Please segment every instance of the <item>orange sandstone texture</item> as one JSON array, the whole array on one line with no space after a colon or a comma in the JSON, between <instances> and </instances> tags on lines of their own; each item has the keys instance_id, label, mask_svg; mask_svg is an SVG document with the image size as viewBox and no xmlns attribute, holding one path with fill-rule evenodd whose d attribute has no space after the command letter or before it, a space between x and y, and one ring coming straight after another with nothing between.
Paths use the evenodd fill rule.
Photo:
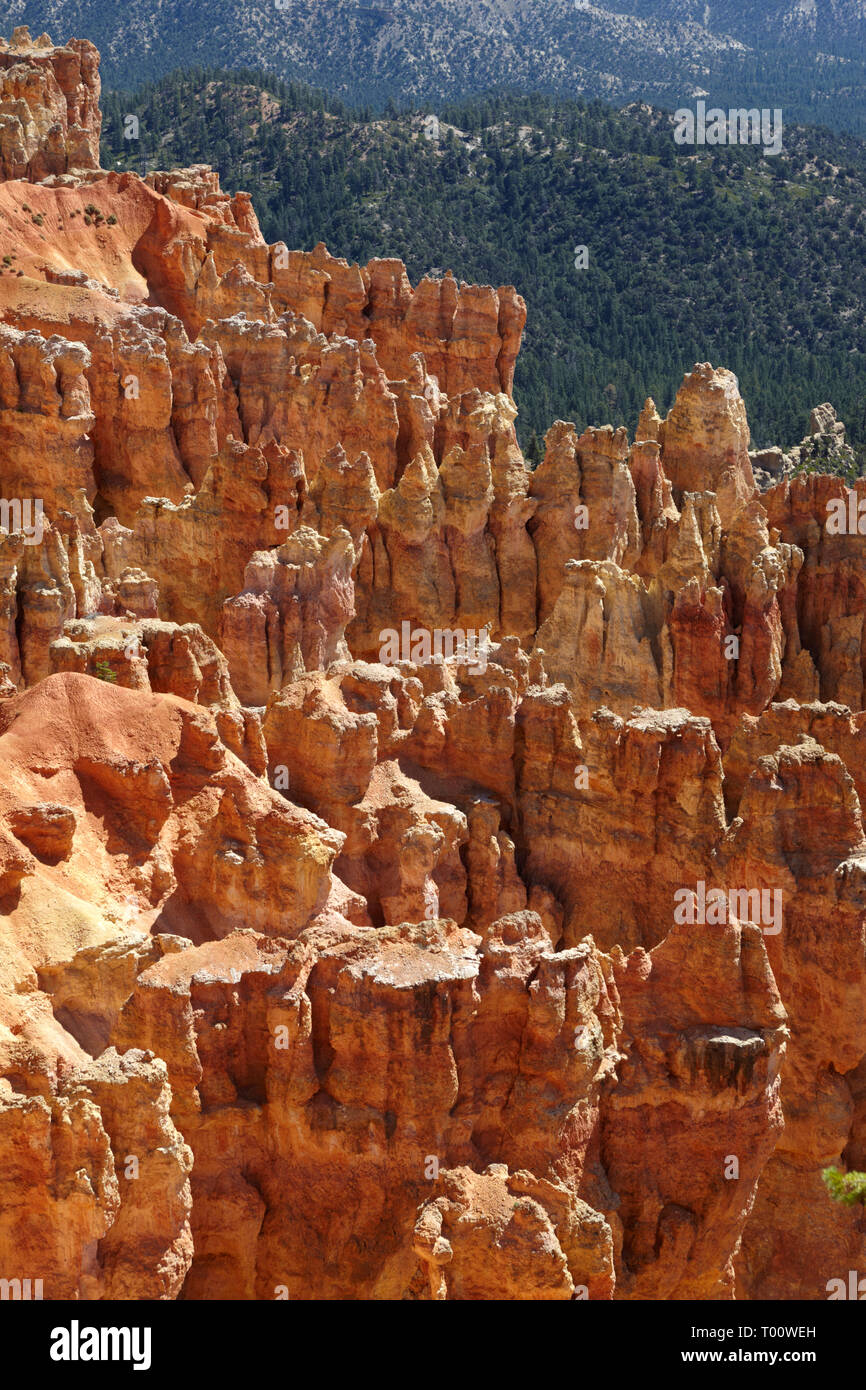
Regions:
<instances>
[{"instance_id":1,"label":"orange sandstone texture","mask_svg":"<svg viewBox=\"0 0 866 1390\"><path fill-rule=\"evenodd\" d=\"M866 1167L864 537L827 531L828 503L848 499L832 477L783 480L761 494L751 468L746 410L732 373L698 363L663 420L648 400L635 433L554 422L534 474L519 451L511 390L526 308L516 291L427 278L413 288L399 260L357 264L264 242L248 194L225 194L208 166L138 176L98 170L98 54L83 40L59 47L18 30L0 49L0 924L0 1278L42 1279L46 1298L815 1299L866 1256L857 1216L825 1197L822 1166Z\"/></svg>"},{"instance_id":2,"label":"orange sandstone texture","mask_svg":"<svg viewBox=\"0 0 866 1390\"><path fill-rule=\"evenodd\" d=\"M0 179L25 179L36 181L47 176L99 169L100 109L99 53L90 41L74 39L64 46L54 46L45 33L33 40L26 25L15 28L10 41L0 38Z\"/></svg>"}]
</instances>

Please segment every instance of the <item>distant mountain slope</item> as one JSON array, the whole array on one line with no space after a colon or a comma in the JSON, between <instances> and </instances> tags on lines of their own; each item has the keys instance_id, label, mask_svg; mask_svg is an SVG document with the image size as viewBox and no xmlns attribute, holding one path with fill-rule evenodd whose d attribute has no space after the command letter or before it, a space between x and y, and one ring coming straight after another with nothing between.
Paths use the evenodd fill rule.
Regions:
<instances>
[{"instance_id":1,"label":"distant mountain slope","mask_svg":"<svg viewBox=\"0 0 866 1390\"><path fill-rule=\"evenodd\" d=\"M608 0L607 8L647 19L676 22L688 19L716 33L726 32L748 44L788 42L806 45L817 43L834 46L862 43L866 29L866 3L862 0L757 0L753 3L745 3L741 0L621 0Z\"/></svg>"},{"instance_id":2,"label":"distant mountain slope","mask_svg":"<svg viewBox=\"0 0 866 1390\"><path fill-rule=\"evenodd\" d=\"M256 75L176 74L132 97L105 94L103 162L153 168L207 160L219 167L224 187L252 191L266 237L307 249L324 239L332 253L356 260L395 254L406 261L413 279L449 268L470 282L514 283L528 301L529 321L515 386L523 443L558 417L596 424L609 420L632 427L648 393L666 410L685 371L706 358L738 372L756 443L795 443L804 434L810 408L827 398L835 404L855 440L866 446L866 148L859 140L814 130L786 129L784 154L767 159L754 147L704 149L699 154L673 143L671 118L642 106L619 113L607 106L543 98L485 98L440 109L439 139L427 139L422 113L362 120L323 95ZM123 139L124 114L139 116L140 139ZM574 268L578 245L588 247L589 269Z\"/></svg>"},{"instance_id":3,"label":"distant mountain slope","mask_svg":"<svg viewBox=\"0 0 866 1390\"><path fill-rule=\"evenodd\" d=\"M245 0L97 0L10 0L7 21L28 23L35 34L45 29L55 38L86 34L101 48L105 79L114 86L132 86L182 65L253 66L322 86L347 100L383 103L389 97L438 102L501 86L610 99L622 103L638 98L673 108L703 89L723 103L782 106L789 120L809 120L866 133L866 7L863 0L721 0L607 0L603 5L579 0Z\"/></svg>"}]
</instances>

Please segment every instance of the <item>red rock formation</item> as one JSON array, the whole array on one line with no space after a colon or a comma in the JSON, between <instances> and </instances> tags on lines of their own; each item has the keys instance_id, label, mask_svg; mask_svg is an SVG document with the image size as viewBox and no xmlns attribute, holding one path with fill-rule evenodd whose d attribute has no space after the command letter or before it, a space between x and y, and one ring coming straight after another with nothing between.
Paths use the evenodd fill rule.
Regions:
<instances>
[{"instance_id":1,"label":"red rock formation","mask_svg":"<svg viewBox=\"0 0 866 1390\"><path fill-rule=\"evenodd\" d=\"M94 45L85 40L72 39L66 46L54 46L45 33L34 41L25 25L15 28L10 42L0 38L0 179L28 179L33 181L54 175L99 168L100 97L99 55Z\"/></svg>"},{"instance_id":2,"label":"red rock formation","mask_svg":"<svg viewBox=\"0 0 866 1390\"><path fill-rule=\"evenodd\" d=\"M625 430L553 424L534 475L518 449L511 385L526 308L516 291L426 278L414 289L399 260L347 261L264 243L248 194L225 194L208 165L138 177L98 170L98 54L83 40L58 48L18 32L0 54L0 253L0 406L0 1274L43 1279L46 1298L823 1299L827 1281L866 1258L858 1220L824 1194L821 1166L866 1164L864 637L863 535L827 526L835 505L858 508L834 478L786 478L761 495L752 472L745 407L732 373L698 363L663 421L648 400L631 447Z\"/></svg>"}]
</instances>

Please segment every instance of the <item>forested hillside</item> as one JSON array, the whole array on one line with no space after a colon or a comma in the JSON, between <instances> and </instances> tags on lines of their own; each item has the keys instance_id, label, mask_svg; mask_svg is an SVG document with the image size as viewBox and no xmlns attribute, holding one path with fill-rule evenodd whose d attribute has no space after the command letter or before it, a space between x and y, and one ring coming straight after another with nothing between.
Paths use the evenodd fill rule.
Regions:
<instances>
[{"instance_id":1,"label":"forested hillside","mask_svg":"<svg viewBox=\"0 0 866 1390\"><path fill-rule=\"evenodd\" d=\"M160 78L178 66L217 65L227 68L255 67L286 80L303 80L348 101L384 104L388 97L426 103L458 99L508 84L519 91L608 100L621 105L638 98L672 110L706 91L718 105L783 107L787 121L825 122L834 128L866 135L866 12L862 0L610 0L243 0L88 0L6 0L10 20L53 35L87 34L100 48L106 86L124 86Z\"/></svg>"},{"instance_id":2,"label":"forested hillside","mask_svg":"<svg viewBox=\"0 0 866 1390\"><path fill-rule=\"evenodd\" d=\"M866 153L863 142L820 130L785 127L784 154L766 159L760 147L691 148L674 144L670 116L643 106L618 112L599 103L497 95L438 108L439 134L423 112L390 106L383 117L353 112L321 93L255 73L179 72L134 94L105 95L104 162L139 169L206 161L218 167L225 187L252 191L266 237L306 249L323 239L334 254L361 261L377 255L401 256L414 279L451 268L460 279L516 285L528 302L529 321L515 388L523 443L560 416L584 424L610 420L632 427L648 393L666 409L684 372L700 359L728 366L739 375L756 445L795 443L803 434L813 404L833 401L856 443L866 444ZM139 117L139 139L123 138L126 114Z\"/></svg>"}]
</instances>

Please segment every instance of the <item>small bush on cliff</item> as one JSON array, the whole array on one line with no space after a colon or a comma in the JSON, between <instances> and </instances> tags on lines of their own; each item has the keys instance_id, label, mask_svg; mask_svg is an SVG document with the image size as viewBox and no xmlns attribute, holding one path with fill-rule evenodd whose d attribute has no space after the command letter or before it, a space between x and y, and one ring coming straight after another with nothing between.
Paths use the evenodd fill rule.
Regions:
<instances>
[{"instance_id":1,"label":"small bush on cliff","mask_svg":"<svg viewBox=\"0 0 866 1390\"><path fill-rule=\"evenodd\" d=\"M862 474L862 460L851 446L840 442L830 432L813 436L800 447L800 459L794 470L795 474L828 474L841 478L851 486Z\"/></svg>"},{"instance_id":2,"label":"small bush on cliff","mask_svg":"<svg viewBox=\"0 0 866 1390\"><path fill-rule=\"evenodd\" d=\"M866 1206L866 1172L851 1171L846 1174L839 1169L831 1166L823 1170L821 1176L831 1197L843 1205L852 1206L859 1204Z\"/></svg>"},{"instance_id":3,"label":"small bush on cliff","mask_svg":"<svg viewBox=\"0 0 866 1390\"><path fill-rule=\"evenodd\" d=\"M94 670L97 678L110 683L116 683L117 679L116 674L110 664L106 661L96 663Z\"/></svg>"}]
</instances>

